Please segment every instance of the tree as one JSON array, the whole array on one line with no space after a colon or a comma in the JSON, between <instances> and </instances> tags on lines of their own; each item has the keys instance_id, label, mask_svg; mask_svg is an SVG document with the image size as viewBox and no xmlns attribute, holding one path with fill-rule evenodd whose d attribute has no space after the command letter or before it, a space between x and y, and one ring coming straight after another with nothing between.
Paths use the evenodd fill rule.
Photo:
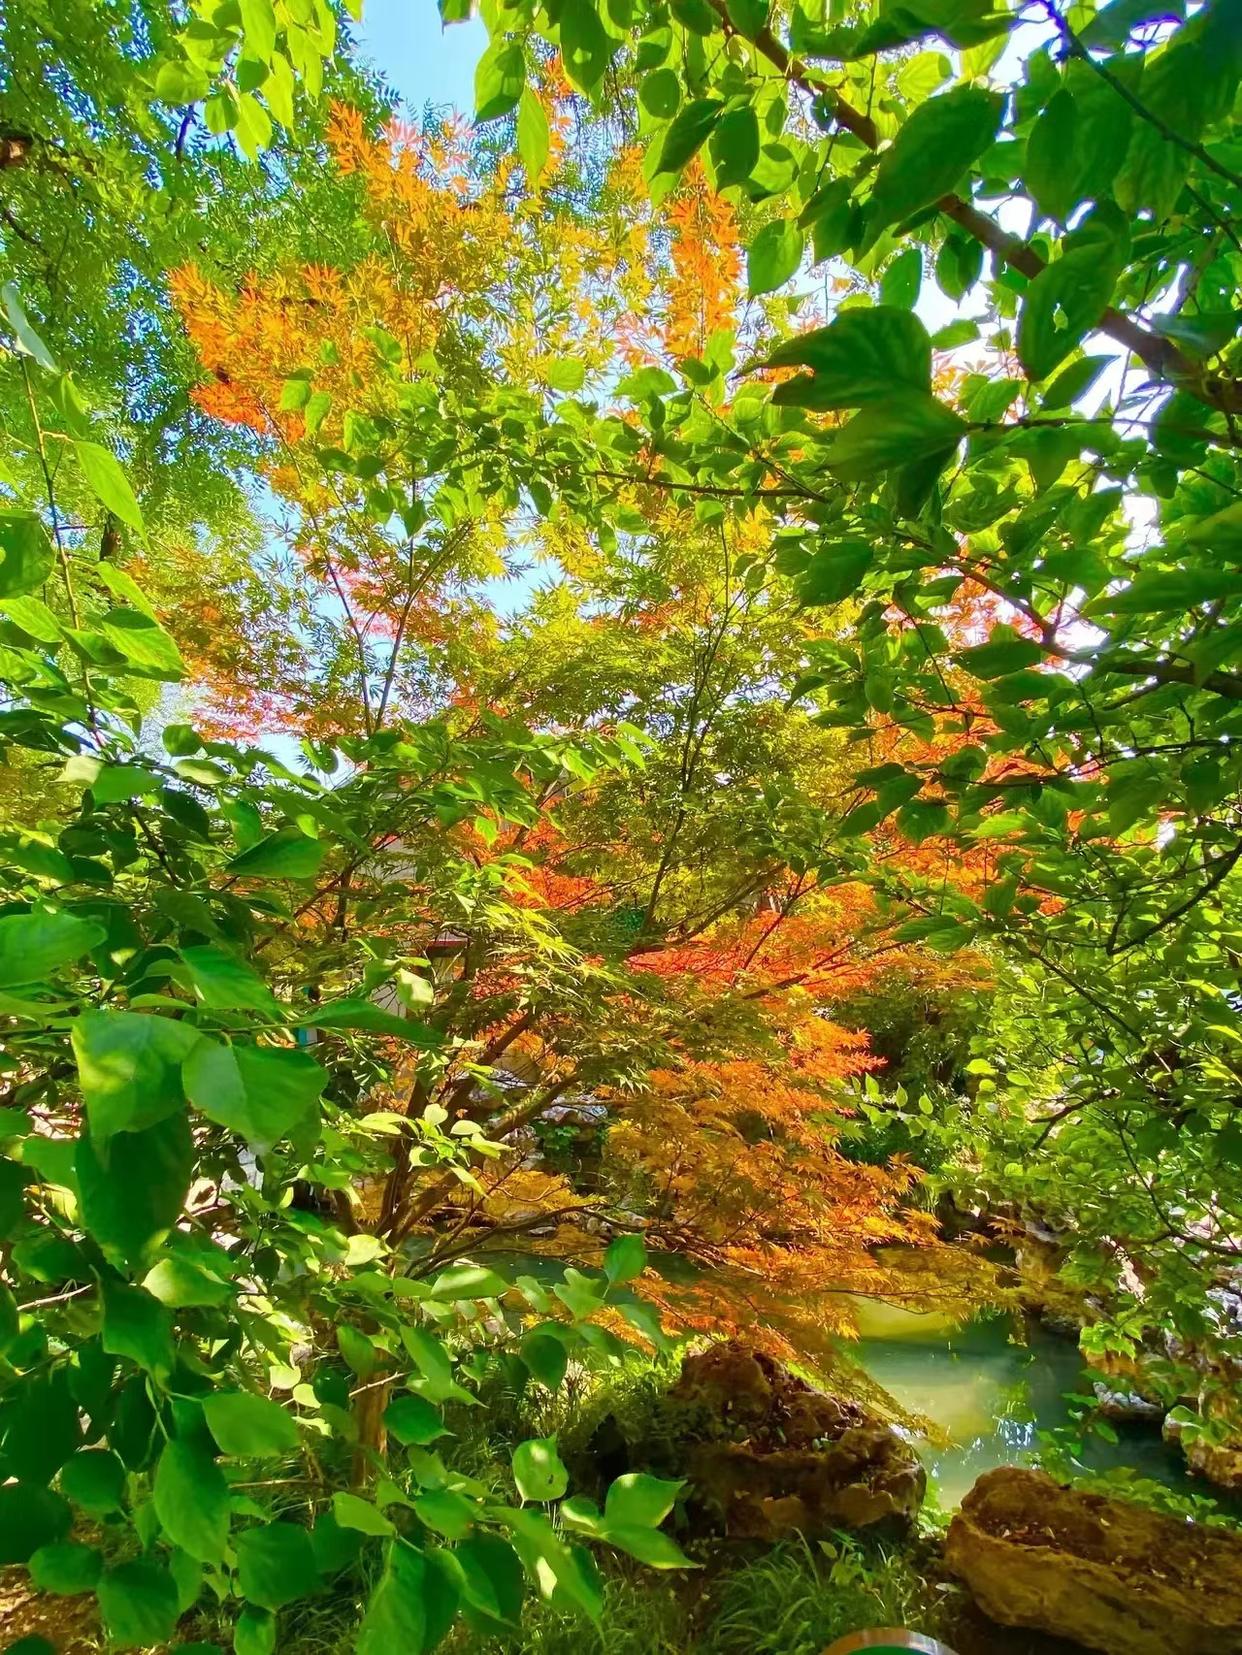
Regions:
<instances>
[{"instance_id":1,"label":"tree","mask_svg":"<svg viewBox=\"0 0 1242 1655\"><path fill-rule=\"evenodd\" d=\"M842 1290L901 1291L874 1251L890 1240L923 1248L954 1292L966 1273L919 1200L921 1171L1072 1228L1076 1279L1111 1296L1091 1348L1116 1354L1170 1328L1220 1358L1211 1292L1239 1249L1234 1006L1238 936L1236 289L1236 41L1223 5L1153 21L1127 4L1047 16L1047 35L1020 60L1009 12L864 8L844 19L736 0L491 9L476 111L484 132L393 125L344 62L319 103L336 20L326 5L280 0L178 21L160 6L60 45L39 8L5 27L22 107L6 170L52 169L8 200L8 231L31 255L4 296L5 426L15 458L0 523L0 745L40 783L0 835L4 1290L0 1295L0 1549L47 1591L93 1590L113 1641L149 1647L213 1598L241 1650L274 1648L280 1612L372 1549L360 1648L434 1647L460 1612L487 1632L514 1625L525 1579L591 1615L601 1602L587 1539L668 1568L686 1561L660 1529L679 1487L621 1478L600 1513L569 1492L554 1439L528 1438L490 1483L459 1472L439 1441L494 1382L537 1395L677 1333L740 1327L785 1355L820 1356ZM215 504L143 462L138 410L214 477L225 462L281 514L281 543L212 561ZM58 306L33 242L89 207L111 273L131 214L141 270L84 313ZM954 1019L926 1097L910 1099L895 1030L913 1002ZM913 310L929 274L970 312L932 334ZM279 1517L241 1488L279 1465L297 1491ZM70 1528L79 1513L116 1521L116 1560ZM484 583L503 572L523 582L514 613L497 614ZM45 84L30 69L48 43L60 68ZM905 1144L865 1149L895 1119ZM182 723L169 694L209 705ZM198 362L174 339L170 294Z\"/></svg>"},{"instance_id":2,"label":"tree","mask_svg":"<svg viewBox=\"0 0 1242 1655\"><path fill-rule=\"evenodd\" d=\"M575 483L602 514L601 466L722 517L743 517L761 497L779 524L773 544L827 634L807 645L799 689L841 730L950 737L950 751L896 760L884 776L861 774L872 829L896 811L942 825L963 851L985 842L995 853L983 890L944 887L880 862L871 879L914 912L904 934L949 949L976 938L1007 952L1083 1053L1052 1118L1032 1121L1024 1140L1056 1169L1079 1156L1118 1194L1106 1217L1085 1190L1073 1224L1138 1251L1158 1279L1127 1326L1156 1328L1176 1298L1187 1321L1202 1316L1205 1290L1238 1249L1230 1150L1236 1127L1236 1061L1221 1012L1236 988L1237 718L1237 244L1228 219L1236 169L1238 42L1225 6L1209 4L1160 26L1120 3L1068 13L1049 3L1040 41L1005 53L1019 14L981 8L870 10L830 24L822 9L706 3L639 7L627 28L591 24L591 6L554 26L522 4L492 15L492 49L519 61L541 38L559 46L578 92L603 107L632 86L653 197L668 197L692 159L752 223L746 258L751 295L806 289L808 265L842 273L850 289L829 320L760 351L741 382L726 333L679 365L680 380L636 387L623 428L605 413L582 444ZM912 308L928 276L969 313L931 336ZM991 594L986 630L968 641L945 622L945 606L966 590ZM939 383L935 364L968 347L980 369ZM1030 234L1013 232L1008 199L1022 202ZM833 606L858 605L847 629L832 628ZM1104 1248L1101 1278L1120 1279Z\"/></svg>"},{"instance_id":3,"label":"tree","mask_svg":"<svg viewBox=\"0 0 1242 1655\"><path fill-rule=\"evenodd\" d=\"M352 778L331 790L321 780L328 755L309 747L304 768L169 725L160 757L141 746L130 681L177 682L184 666L132 579L102 564L91 596L67 584L77 624L64 626L33 591L51 577L57 547L35 512L5 515L7 744L60 760L78 808L66 824L6 833L0 947L7 1076L4 1167L6 1255L0 1453L9 1478L2 1517L4 1554L49 1592L95 1591L108 1635L122 1646L165 1642L210 1581L238 1613L238 1643L274 1647L277 1614L381 1541L386 1560L359 1633L364 1646L466 1613L493 1627L517 1618L523 1567L588 1614L600 1613L591 1563L530 1507L502 1503L483 1483L452 1474L429 1445L445 1433L441 1408L475 1400L462 1382L515 1355L542 1316L528 1381L557 1385L568 1358L614 1357L623 1347L601 1328L589 1344L580 1328L604 1311L630 1317L648 1338L662 1338L653 1310L627 1286L646 1264L640 1237L618 1236L595 1275L550 1293L467 1260L460 1247L401 1251L411 1181L419 1171L475 1185L470 1159L500 1153L477 1124L428 1100L457 1058L441 1026L381 1009L370 996L386 984L420 1012L436 999L430 980L393 955L392 913L418 925L377 864L397 841L405 858L429 848L442 898L519 923L499 888L451 843L457 822L528 823L536 796L571 766L584 779L622 755L602 739L571 744L492 721L464 741L442 724L396 727L347 746ZM43 444L70 444L103 498L131 510L125 475L91 457L88 417L62 378L35 364L30 383ZM665 1567L685 1561L657 1528L680 1485L644 1483L641 1509L623 1518L634 1479L622 1480L602 1518L578 1515L590 1536ZM230 1486L274 1455L316 1470L304 1480L308 1525L237 1500ZM555 1502L568 1486L553 1440L519 1444L511 1472L521 1501ZM117 1523L118 1562L67 1534L78 1512ZM392 1482L383 1453L385 1434L411 1447L419 1494ZM313 915L335 896L340 938L313 935ZM372 892L346 930L343 901L354 876ZM367 1222L367 1180L382 1184L388 1222ZM321 1210L289 1204L294 1181L321 1193ZM412 1087L408 1108L378 1107L384 1088ZM18 343L38 359L43 346L28 325Z\"/></svg>"}]
</instances>

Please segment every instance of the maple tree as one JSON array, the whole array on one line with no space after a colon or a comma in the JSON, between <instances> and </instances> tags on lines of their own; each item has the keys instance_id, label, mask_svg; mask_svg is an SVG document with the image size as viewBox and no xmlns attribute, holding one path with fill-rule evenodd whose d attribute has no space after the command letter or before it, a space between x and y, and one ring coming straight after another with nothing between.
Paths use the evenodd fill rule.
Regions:
<instances>
[{"instance_id":1,"label":"maple tree","mask_svg":"<svg viewBox=\"0 0 1242 1655\"><path fill-rule=\"evenodd\" d=\"M586 12L554 20L521 3L490 14L491 53L515 66L535 43L556 43L581 94L611 109L619 86L632 88L652 199L673 199L691 163L748 219L747 288L776 326L782 296L805 311L811 265L845 288L830 320L739 351L724 330L664 382L635 385L624 429L599 418L581 459L729 519L764 501L774 520L775 558L825 625L806 645L798 687L831 727L893 742L887 762L857 772L864 793L853 831L949 835L964 877L950 880L862 853L872 884L914 910L902 934L948 951L980 939L1014 963L998 1022L981 1035L979 1061L997 1069L983 1108L952 1116L952 1130L989 1156L989 1197L1046 1204L1074 1238L1075 1270L1125 1307L1112 1332L1131 1351L1173 1326L1202 1335L1205 1292L1237 1256L1236 1197L1231 1193L1237 1060L1229 1027L1237 947L1237 244L1229 220L1237 185L1238 38L1226 5L1207 4L1162 20L1127 4L1041 9L1039 37L1018 44L1019 14L974 3L823 14L823 8L692 0L640 7L624 31ZM964 312L933 333L913 310L932 284ZM1029 1022L1046 1016L1064 1051L1031 1074ZM1126 1276L1125 1257L1141 1258L1142 1287Z\"/></svg>"},{"instance_id":2,"label":"maple tree","mask_svg":"<svg viewBox=\"0 0 1242 1655\"><path fill-rule=\"evenodd\" d=\"M1232 1425L1222 1383L1237 1337L1212 1310L1237 1251L1237 493L1237 41L1226 8L1045 7L1038 41L988 5L789 7L754 0L488 5L473 131L459 118L399 124L357 72L323 0L249 0L180 17L156 3L61 34L38 6L6 22L5 245L20 256L4 298L1 412L13 455L0 522L0 739L15 775L0 839L4 1284L0 1297L0 1552L49 1592L92 1591L115 1643L160 1645L184 1617L248 1655L276 1647L283 1610L370 1557L359 1649L434 1648L461 1613L484 1635L515 1625L527 1578L555 1603L601 1613L590 1541L661 1568L686 1562L661 1526L680 1488L640 1475L616 1480L601 1513L569 1492L554 1439L525 1439L491 1480L461 1472L440 1440L494 1379L540 1394L683 1334L741 1330L776 1353L813 1362L848 1323L847 1292L908 1293L884 1246L919 1247L951 1292L968 1268L939 1238L924 1182L1057 1223L1070 1237L1072 1276L1105 1299L1091 1348L1131 1356L1172 1330L1188 1343L1208 1435ZM109 278L87 308L60 301L48 247L86 215L68 287L86 289L95 245ZM250 1500L247 1485L294 1464L289 1507ZM933 334L916 313L932 283L961 313ZM103 1518L119 1541L106 1558L84 1519Z\"/></svg>"}]
</instances>

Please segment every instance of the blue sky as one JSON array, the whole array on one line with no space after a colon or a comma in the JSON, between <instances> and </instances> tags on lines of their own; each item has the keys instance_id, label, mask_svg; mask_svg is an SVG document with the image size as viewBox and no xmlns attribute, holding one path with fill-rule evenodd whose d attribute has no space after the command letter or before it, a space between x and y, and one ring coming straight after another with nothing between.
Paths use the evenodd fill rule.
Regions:
<instances>
[{"instance_id":1,"label":"blue sky","mask_svg":"<svg viewBox=\"0 0 1242 1655\"><path fill-rule=\"evenodd\" d=\"M474 68L486 42L486 30L478 18L443 28L435 0L365 0L362 24L355 26L355 36L363 53L415 112L428 103L439 106L450 104L463 113L472 113Z\"/></svg>"}]
</instances>

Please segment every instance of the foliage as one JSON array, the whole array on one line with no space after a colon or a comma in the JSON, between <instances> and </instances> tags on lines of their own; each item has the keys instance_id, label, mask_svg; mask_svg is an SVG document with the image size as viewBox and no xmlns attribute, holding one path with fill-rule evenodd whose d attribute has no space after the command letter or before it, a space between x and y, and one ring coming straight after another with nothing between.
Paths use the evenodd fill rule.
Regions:
<instances>
[{"instance_id":1,"label":"foliage","mask_svg":"<svg viewBox=\"0 0 1242 1655\"><path fill-rule=\"evenodd\" d=\"M715 1655L741 1655L745 1651L765 1655L815 1655L826 1642L867 1627L900 1626L933 1633L941 1629L941 1614L923 1582L902 1554L868 1547L843 1534L838 1541L814 1549L804 1542L775 1546L767 1555L724 1579L717 1594L712 1621L701 1647Z\"/></svg>"},{"instance_id":2,"label":"foliage","mask_svg":"<svg viewBox=\"0 0 1242 1655\"><path fill-rule=\"evenodd\" d=\"M641 1238L618 1235L593 1280L571 1271L552 1289L472 1263L461 1246L413 1257L395 1248L407 1216L389 1175L389 1227L361 1224L348 1194L390 1168L478 1188L469 1160L499 1152L476 1123L427 1101L406 1113L374 1106L375 1086L402 1078L414 1099L443 1076L451 1049L442 1029L380 1008L364 994L396 979L411 1006L435 999L429 981L386 957L379 913L362 961L312 959L292 947L307 909L391 842L491 811L498 826L530 818L529 793L564 775L567 754L581 777L622 756L603 739L574 746L492 720L473 742L456 742L444 726L400 727L348 747L352 778L329 792L315 772L337 758L311 749L301 767L170 725L161 758L139 746L132 677L177 681L183 663L132 580L100 564L89 590L67 578L67 559L35 515L11 514L7 530L7 742L62 763L78 809L63 831L8 835L0 949L6 1031L5 1228L9 1240L3 1416L5 1554L47 1591L96 1591L106 1631L120 1645L162 1643L205 1588L240 1605L238 1646L272 1647L283 1607L316 1591L364 1547L382 1547L385 1559L359 1632L361 1646L436 1642L458 1613L508 1625L519 1615L524 1569L590 1616L601 1610L590 1556L555 1532L542 1510L568 1491L554 1437L518 1444L511 1466L518 1497L449 1470L431 1445L446 1431L440 1411L499 1360L555 1386L548 1358L617 1361L625 1347L591 1320L615 1306L658 1340L653 1311L626 1286L646 1264ZM94 461L89 419L71 382L41 366L26 369L56 523L51 452L71 451L103 504L143 525L120 466ZM564 1508L580 1529L664 1568L685 1561L657 1528L679 1485L620 1478L600 1519ZM296 1509L274 1518L245 1491L274 1460L303 1492ZM34 596L60 555L72 625ZM106 1549L63 1540L78 1513L107 1519ZM383 1450L385 1435L405 1447L406 1474L393 1482ZM9 311L20 344L40 363L39 339ZM439 875L471 885L478 870L464 857ZM290 1200L298 1186L320 1192L320 1211Z\"/></svg>"},{"instance_id":3,"label":"foliage","mask_svg":"<svg viewBox=\"0 0 1242 1655\"><path fill-rule=\"evenodd\" d=\"M738 344L727 326L668 376L636 379L624 414L581 409L547 433L587 426L579 487L600 473L688 503L704 524L743 521L761 507L772 519L772 552L754 568L789 570L818 627L796 686L823 722L869 748L847 834L896 827L919 842L940 836L979 877L947 884L859 849L867 877L911 915L900 935L947 951L982 940L1014 961L996 1025L980 1037L980 1058L1001 1056L1004 1090L970 1125L985 1149L991 1198L1048 1199L1096 1256L1099 1286L1118 1288L1124 1259L1139 1260L1141 1324L1203 1334L1206 1286L1237 1257L1235 1035L1238 834L1237 309L1240 252L1228 218L1237 185L1238 38L1227 6L1209 3L1159 23L1125 5L1043 8L1035 35L1009 10L701 4L638 6L628 27L555 24L523 2L487 14L494 43L559 42L571 80L600 105L634 85L652 199L671 196L691 158L749 224L749 292L794 292L785 315L806 315L808 263L845 291L824 325L790 327L768 299L771 339ZM965 314L931 336L913 307L928 276ZM1036 1073L1005 1057L1016 1023L1043 1046ZM589 511L605 516L615 495L594 490Z\"/></svg>"},{"instance_id":4,"label":"foliage","mask_svg":"<svg viewBox=\"0 0 1242 1655\"><path fill-rule=\"evenodd\" d=\"M0 743L11 776L0 833L0 1017L3 1027L0 1560L26 1563L39 1590L95 1596L114 1643L159 1645L192 1610L250 1655L289 1635L333 1578L364 1596L359 1650L514 1634L527 1579L538 1583L549 1649L569 1608L598 1618L608 1601L591 1548L663 1569L686 1564L665 1529L677 1486L620 1478L597 1505L572 1492L556 1434L583 1373L685 1333L742 1329L782 1354L822 1360L849 1289L894 1290L875 1248L903 1242L946 1279L961 1271L916 1191L925 1168L980 1209L1008 1206L1068 1234L1068 1276L1101 1307L1087 1344L1111 1361L1166 1347L1170 1390L1201 1392L1201 1432L1227 1437L1239 1220L1237 1096L1239 486L1237 33L1224 0L1152 14L1128 3L1011 8L641 0L629 8L488 1L476 120L401 124L351 62L348 30L325 0L176 8L143 1L5 12L0 232L13 276L3 290ZM728 1582L709 1647L819 1646L853 1616L900 1617L850 1549L831 1563L783 1552ZM494 1429L469 1469L448 1451L455 1414L479 1408ZM546 1421L506 1442L498 1393L538 1397Z\"/></svg>"}]
</instances>

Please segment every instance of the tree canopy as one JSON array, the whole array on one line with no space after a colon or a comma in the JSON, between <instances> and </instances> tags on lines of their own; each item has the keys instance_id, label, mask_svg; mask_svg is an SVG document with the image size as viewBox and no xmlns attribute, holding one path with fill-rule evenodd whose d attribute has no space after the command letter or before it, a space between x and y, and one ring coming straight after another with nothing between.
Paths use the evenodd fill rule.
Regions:
<instances>
[{"instance_id":1,"label":"tree canopy","mask_svg":"<svg viewBox=\"0 0 1242 1655\"><path fill-rule=\"evenodd\" d=\"M1097 1353L1162 1349L1170 1394L1200 1393L1203 1431L1228 1438L1238 1336L1221 1303L1242 1249L1238 971L1242 953L1242 494L1240 29L1230 4L953 0L486 0L474 115L400 112L330 0L123 1L10 7L0 24L0 425L0 800L0 1554L50 1594L92 1593L115 1645L276 1649L294 1606L367 1559L359 1650L433 1649L461 1616L483 1635L513 1629L527 1590L599 1617L598 1547L665 1569L688 1562L664 1524L680 1485L635 1473L613 1480L602 1509L574 1494L554 1436L527 1436L476 1476L446 1450L457 1417L504 1390L539 1398L688 1336L734 1331L813 1368L849 1328L848 1292L908 1295L892 1251L915 1251L948 1298L997 1290L978 1253L942 1238L937 1199L1061 1232Z\"/></svg>"}]
</instances>

